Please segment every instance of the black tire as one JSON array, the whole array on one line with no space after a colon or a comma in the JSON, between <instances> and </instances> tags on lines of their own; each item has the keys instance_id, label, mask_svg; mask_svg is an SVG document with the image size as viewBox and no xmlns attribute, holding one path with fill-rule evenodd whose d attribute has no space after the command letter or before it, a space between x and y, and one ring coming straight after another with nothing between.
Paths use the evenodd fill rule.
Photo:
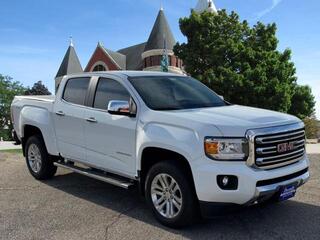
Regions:
<instances>
[{"instance_id":1,"label":"black tire","mask_svg":"<svg viewBox=\"0 0 320 240\"><path fill-rule=\"evenodd\" d=\"M198 203L194 189L192 179L188 178L186 173L183 172L183 168L172 162L168 161L163 161L165 162L160 162L151 167L147 175L145 185L145 195L147 202L151 208L155 217L159 221L164 225L173 228L178 228L186 226L194 223L198 219L199 215L199 210ZM180 188L182 197L182 201L181 208L177 215L171 218L166 217L160 214L154 205L151 193L151 186L153 181L159 174L163 174L168 175L174 179Z\"/></svg>"},{"instance_id":2,"label":"black tire","mask_svg":"<svg viewBox=\"0 0 320 240\"><path fill-rule=\"evenodd\" d=\"M42 136L38 135L36 135L28 138L26 143L25 150L25 155L26 161L29 171L33 177L39 180L44 180L52 178L55 174L58 168L54 165L51 157L48 153L44 142ZM39 151L40 160L41 164L38 171L34 171L34 167L31 166L33 161L32 160L32 155L29 159L29 154L32 150L35 151Z\"/></svg>"}]
</instances>

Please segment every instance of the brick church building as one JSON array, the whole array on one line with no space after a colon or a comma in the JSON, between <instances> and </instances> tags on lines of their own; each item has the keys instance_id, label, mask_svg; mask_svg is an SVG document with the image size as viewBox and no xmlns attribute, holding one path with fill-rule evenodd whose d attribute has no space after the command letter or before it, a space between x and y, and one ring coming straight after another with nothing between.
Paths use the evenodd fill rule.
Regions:
<instances>
[{"instance_id":1,"label":"brick church building","mask_svg":"<svg viewBox=\"0 0 320 240\"><path fill-rule=\"evenodd\" d=\"M99 41L89 61L84 70L81 65L72 42L70 44L64 57L55 79L56 88L63 76L74 73L89 72L101 71L124 70L161 71L161 60L164 53L168 56L168 71L173 73L184 74L183 61L174 55L173 48L176 42L167 20L163 9L161 7L151 32L146 42L142 43L115 51L108 49ZM217 12L212 0L199 0L197 5L194 10L199 13L204 11Z\"/></svg>"}]
</instances>

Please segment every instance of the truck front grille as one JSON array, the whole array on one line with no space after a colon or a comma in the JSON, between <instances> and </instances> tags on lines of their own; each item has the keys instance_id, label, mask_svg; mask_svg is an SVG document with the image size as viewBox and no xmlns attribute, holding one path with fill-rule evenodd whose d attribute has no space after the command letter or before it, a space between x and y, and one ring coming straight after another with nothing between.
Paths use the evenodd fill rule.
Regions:
<instances>
[{"instance_id":1,"label":"truck front grille","mask_svg":"<svg viewBox=\"0 0 320 240\"><path fill-rule=\"evenodd\" d=\"M286 132L281 132L273 134L265 135L261 135L255 136L254 144L255 146L255 164L258 168L265 169L269 169L276 168L292 164L302 159L305 153L305 133L304 129L299 129Z\"/></svg>"}]
</instances>

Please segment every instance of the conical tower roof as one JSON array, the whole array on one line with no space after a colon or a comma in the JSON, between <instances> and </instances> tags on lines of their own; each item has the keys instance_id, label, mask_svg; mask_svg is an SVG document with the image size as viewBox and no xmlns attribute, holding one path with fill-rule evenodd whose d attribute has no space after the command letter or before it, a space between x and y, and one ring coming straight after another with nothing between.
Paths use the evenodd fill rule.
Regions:
<instances>
[{"instance_id":1,"label":"conical tower roof","mask_svg":"<svg viewBox=\"0 0 320 240\"><path fill-rule=\"evenodd\" d=\"M163 9L161 8L159 12L152 30L146 45L145 47L145 51L156 49L163 49L164 47L164 42L166 42L166 48L170 50L172 50L176 42L173 35L167 20L164 13Z\"/></svg>"},{"instance_id":2,"label":"conical tower roof","mask_svg":"<svg viewBox=\"0 0 320 240\"><path fill-rule=\"evenodd\" d=\"M72 41L71 41L66 53L61 64L56 76L56 78L61 77L65 75L76 73L80 73L84 71L83 70L78 57L74 48Z\"/></svg>"}]
</instances>

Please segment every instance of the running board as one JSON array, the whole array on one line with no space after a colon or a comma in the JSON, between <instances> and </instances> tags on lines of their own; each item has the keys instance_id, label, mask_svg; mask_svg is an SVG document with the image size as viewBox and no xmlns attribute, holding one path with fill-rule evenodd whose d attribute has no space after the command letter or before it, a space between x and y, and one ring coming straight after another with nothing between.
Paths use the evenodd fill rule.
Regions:
<instances>
[{"instance_id":1,"label":"running board","mask_svg":"<svg viewBox=\"0 0 320 240\"><path fill-rule=\"evenodd\" d=\"M54 162L54 165L58 167L61 167L86 176L105 182L122 188L127 189L134 184L133 183L129 180L125 180L124 178L119 178L108 176L102 173L89 169L83 168L76 166L64 163L58 162Z\"/></svg>"}]
</instances>

